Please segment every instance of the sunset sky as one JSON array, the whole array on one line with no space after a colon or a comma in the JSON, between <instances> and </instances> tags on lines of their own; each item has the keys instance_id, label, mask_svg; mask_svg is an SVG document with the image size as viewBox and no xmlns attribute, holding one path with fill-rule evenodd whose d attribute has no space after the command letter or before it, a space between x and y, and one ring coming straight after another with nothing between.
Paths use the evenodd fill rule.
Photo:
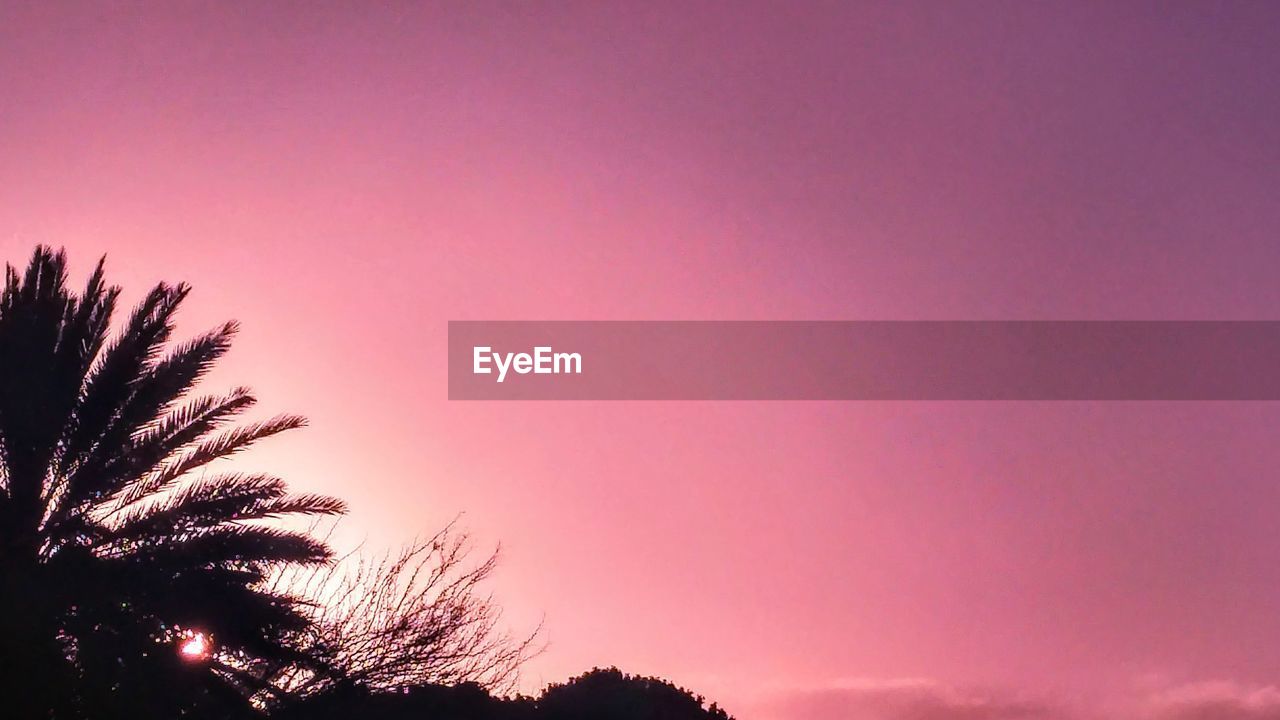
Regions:
<instances>
[{"instance_id":1,"label":"sunset sky","mask_svg":"<svg viewBox=\"0 0 1280 720\"><path fill-rule=\"evenodd\" d=\"M78 284L99 254L132 298L160 279L195 285L181 325L190 334L232 317L245 327L214 385L251 384L267 409L305 413L313 424L236 461L350 501L343 541L384 549L435 530L459 513L480 542L505 547L494 592L517 630L544 620L549 649L525 670L526 690L602 664L665 677L719 701L742 720L1241 720L1280 718L1280 406L1273 403L448 402L446 394L446 321L510 319L1280 319L1280 2L1192 3L344 3L2 4L0 27L0 258L21 264L37 242L68 248Z\"/></svg>"}]
</instances>

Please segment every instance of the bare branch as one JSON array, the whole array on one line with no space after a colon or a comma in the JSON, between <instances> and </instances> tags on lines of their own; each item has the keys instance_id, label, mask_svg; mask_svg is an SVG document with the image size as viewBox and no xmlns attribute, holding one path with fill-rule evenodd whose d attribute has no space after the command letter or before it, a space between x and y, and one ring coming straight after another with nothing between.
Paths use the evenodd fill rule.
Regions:
<instances>
[{"instance_id":1,"label":"bare branch","mask_svg":"<svg viewBox=\"0 0 1280 720\"><path fill-rule=\"evenodd\" d=\"M287 588L310 604L312 624L298 643L304 654L319 661L311 665L280 668L274 683L282 695L302 697L320 694L340 686L359 686L376 692L429 684L451 685L471 681L499 694L515 689L521 664L540 652L541 626L526 635L515 635L500 627L501 611L484 587L498 564L498 549L473 562L474 542L454 521L429 539L415 541L398 552L374 556L354 552L333 565L310 569L293 568L274 578L275 587Z\"/></svg>"}]
</instances>

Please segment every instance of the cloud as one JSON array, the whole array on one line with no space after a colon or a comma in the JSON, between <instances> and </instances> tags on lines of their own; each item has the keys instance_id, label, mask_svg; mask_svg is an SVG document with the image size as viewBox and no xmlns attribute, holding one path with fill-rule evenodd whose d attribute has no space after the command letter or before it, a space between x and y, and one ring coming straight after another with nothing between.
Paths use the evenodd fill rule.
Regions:
<instances>
[{"instance_id":1,"label":"cloud","mask_svg":"<svg viewBox=\"0 0 1280 720\"><path fill-rule=\"evenodd\" d=\"M1149 700L1150 716L1151 720L1280 720L1280 690L1274 686L1257 686L1251 687L1228 681L1189 684L1156 694Z\"/></svg>"},{"instance_id":2,"label":"cloud","mask_svg":"<svg viewBox=\"0 0 1280 720\"><path fill-rule=\"evenodd\" d=\"M1272 685L1250 685L1229 681L1198 682L1138 692L1126 698L1115 698L1108 711L1096 703L1092 707L1064 705L1013 692L951 686L926 679L856 679L782 692L747 716L755 720L1280 720L1280 687Z\"/></svg>"},{"instance_id":3,"label":"cloud","mask_svg":"<svg viewBox=\"0 0 1280 720\"><path fill-rule=\"evenodd\" d=\"M767 706L764 716L776 720L1065 720L1066 715L1048 704L990 691L956 688L920 679L893 679L889 680L854 680L813 689L793 691L779 697Z\"/></svg>"}]
</instances>

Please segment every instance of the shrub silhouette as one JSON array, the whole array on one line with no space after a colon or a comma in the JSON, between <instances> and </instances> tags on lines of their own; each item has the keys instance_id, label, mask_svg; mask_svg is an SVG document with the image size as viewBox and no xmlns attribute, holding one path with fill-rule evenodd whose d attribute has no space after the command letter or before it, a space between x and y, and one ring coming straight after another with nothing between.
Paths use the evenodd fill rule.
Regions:
<instances>
[{"instance_id":1,"label":"shrub silhouette","mask_svg":"<svg viewBox=\"0 0 1280 720\"><path fill-rule=\"evenodd\" d=\"M628 675L615 668L594 670L567 682L549 687L537 702L538 720L597 720L602 717L611 720L730 720L728 715L714 704L704 709L704 699L661 679Z\"/></svg>"},{"instance_id":2,"label":"shrub silhouette","mask_svg":"<svg viewBox=\"0 0 1280 720\"><path fill-rule=\"evenodd\" d=\"M328 497L287 494L283 480L265 475L209 474L196 477L195 472L260 440L303 425L303 419L289 414L237 427L228 424L255 403L243 387L222 395L191 396L193 387L227 351L237 326L231 322L181 344L171 344L174 315L188 294L188 286L160 284L147 293L113 339L108 336L120 289L106 284L101 261L79 296L66 289L66 255L40 246L22 274L8 265L0 307L0 654L0 685L9 718L235 717L255 712L247 699L261 686L256 667L265 660L297 659L288 638L307 622L290 595L265 589L261 583L274 567L325 562L331 552L317 539L254 522L271 518L341 513L344 503ZM181 658L174 645L188 632L199 630L215 649L209 657Z\"/></svg>"},{"instance_id":3,"label":"shrub silhouette","mask_svg":"<svg viewBox=\"0 0 1280 720\"><path fill-rule=\"evenodd\" d=\"M499 698L491 695L479 685L470 683L450 687L433 685L419 686L396 692L371 692L366 688L350 687L345 692L326 696L272 715L272 720L344 720L355 718L370 720L733 720L726 712L715 705L705 706L702 698L663 680L624 674L615 668L593 670L565 683L550 686L538 697Z\"/></svg>"}]
</instances>

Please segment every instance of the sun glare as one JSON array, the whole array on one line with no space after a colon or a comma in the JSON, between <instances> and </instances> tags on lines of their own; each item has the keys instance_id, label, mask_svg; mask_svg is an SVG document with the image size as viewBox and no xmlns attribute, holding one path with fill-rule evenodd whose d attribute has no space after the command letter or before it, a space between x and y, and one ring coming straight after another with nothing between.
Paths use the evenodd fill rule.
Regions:
<instances>
[{"instance_id":1,"label":"sun glare","mask_svg":"<svg viewBox=\"0 0 1280 720\"><path fill-rule=\"evenodd\" d=\"M182 657L192 660L201 660L208 657L210 649L209 642L206 636L202 633L196 632L191 632L186 639L182 641L179 647L179 652Z\"/></svg>"}]
</instances>

